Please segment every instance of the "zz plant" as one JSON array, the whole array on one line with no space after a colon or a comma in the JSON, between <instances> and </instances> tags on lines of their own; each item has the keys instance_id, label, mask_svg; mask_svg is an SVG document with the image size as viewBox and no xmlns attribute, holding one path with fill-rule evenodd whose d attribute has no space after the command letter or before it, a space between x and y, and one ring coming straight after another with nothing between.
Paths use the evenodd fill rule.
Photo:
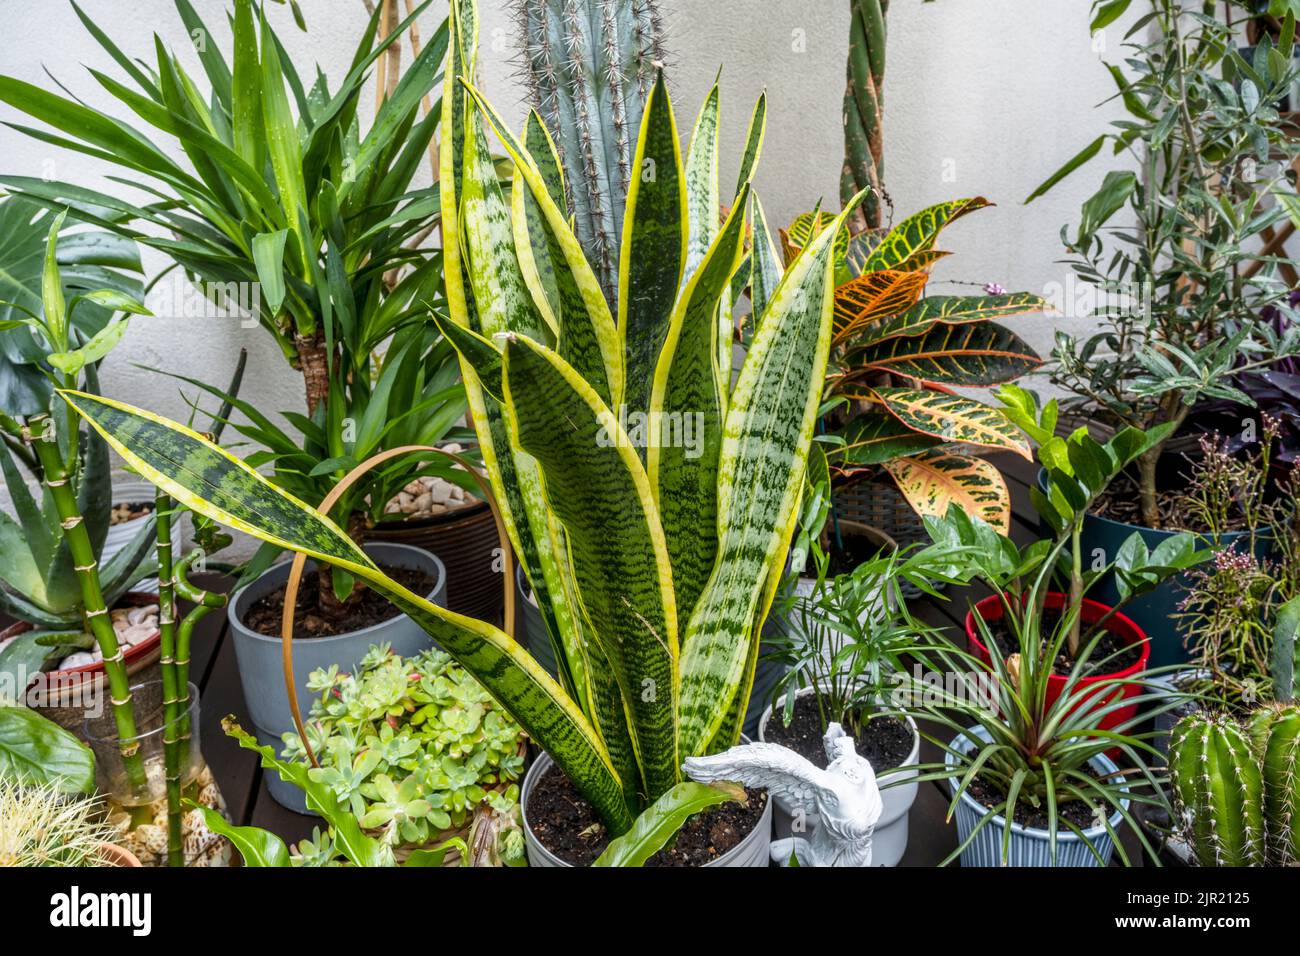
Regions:
<instances>
[{"instance_id":1,"label":"zz plant","mask_svg":"<svg viewBox=\"0 0 1300 956\"><path fill-rule=\"evenodd\" d=\"M567 220L557 159L535 115L518 140L473 86L478 18L474 2L454 2L441 145L441 197L449 318L433 316L459 348L474 421L499 505L557 649L561 677L552 680L505 632L430 604L386 577L337 526L201 436L151 414L89 395L64 394L139 472L198 513L348 571L390 598L475 677L556 761L616 837L628 831L643 808L682 783L682 759L736 744L751 687L761 626L780 581L797 511L832 333L835 224L800 253L783 273L756 273L750 290L758 320L753 341L735 381L719 356L732 347L719 307L741 260L758 137L751 136L735 201L725 222L687 217L689 203L717 193L714 183L684 170L671 107L662 78L653 87L637 143L638 169L652 161L658 175L634 179L625 208L618 316L614 316ZM487 149L486 125L492 128L513 163L515 187L507 203ZM653 424L643 448L628 433L632 419ZM549 250L550 271L539 273L536 252ZM698 265L688 269L691 247L704 249ZM699 442L680 440L689 421ZM519 210L525 195L540 215Z\"/></svg>"}]
</instances>

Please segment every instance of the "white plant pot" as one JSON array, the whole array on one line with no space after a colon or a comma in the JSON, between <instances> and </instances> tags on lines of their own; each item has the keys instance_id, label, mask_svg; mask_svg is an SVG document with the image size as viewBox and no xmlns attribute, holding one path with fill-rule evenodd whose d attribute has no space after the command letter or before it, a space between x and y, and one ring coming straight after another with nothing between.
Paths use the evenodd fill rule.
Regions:
<instances>
[{"instance_id":1,"label":"white plant pot","mask_svg":"<svg viewBox=\"0 0 1300 956\"><path fill-rule=\"evenodd\" d=\"M883 809L873 833L872 844L872 866L896 867L906 850L909 836L909 813L918 793L919 733L913 718L905 717L906 722L912 734L913 744L908 757L898 767L878 775ZM788 799L779 795L774 798L774 840L796 835L794 809ZM809 838L820 821L818 815L814 813L801 820L797 835ZM759 722L758 740L766 742L766 727L775 710L769 705ZM811 688L803 688L797 696L802 697L812 693ZM775 703L777 707L783 706L784 696Z\"/></svg>"}]
</instances>

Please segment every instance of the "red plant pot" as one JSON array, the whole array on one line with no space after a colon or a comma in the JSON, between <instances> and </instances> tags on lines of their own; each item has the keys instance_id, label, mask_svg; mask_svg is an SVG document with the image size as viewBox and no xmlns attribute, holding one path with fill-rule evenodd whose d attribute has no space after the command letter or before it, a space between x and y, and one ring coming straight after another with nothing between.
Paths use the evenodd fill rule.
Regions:
<instances>
[{"instance_id":1,"label":"red plant pot","mask_svg":"<svg viewBox=\"0 0 1300 956\"><path fill-rule=\"evenodd\" d=\"M102 679L104 672L102 660L94 663L49 673L44 679L49 682L46 695L54 697L79 687L84 683ZM124 663L129 675L133 675L160 659L160 633L156 630L149 638L123 651ZM128 592L119 599L115 607L140 606L159 603L158 593ZM0 642L21 635L33 629L33 625L25 622L16 622L0 631ZM32 675L32 684L41 679L39 675Z\"/></svg>"},{"instance_id":2,"label":"red plant pot","mask_svg":"<svg viewBox=\"0 0 1300 956\"><path fill-rule=\"evenodd\" d=\"M1142 644L1139 660L1125 669L1111 673L1079 678L1074 693L1082 696L1089 685L1131 679L1146 669L1150 655L1150 641L1142 629L1128 617L1118 612L1112 613L1110 606L1084 598L1079 615L1084 625L1094 624L1108 614L1112 614L1104 624L1106 631L1119 636L1127 645ZM979 638L974 615L978 613L989 624L1002 618L1005 610L1000 598L995 595L976 602L973 611L967 613L965 624L969 651L987 665L993 664L990 654ZM1100 718L1099 729L1112 730L1135 717L1137 707L1135 703L1107 713ZM1052 706L1065 688L1069 678L1061 675L1049 675L1044 706ZM1120 700L1135 697L1143 690L1139 684L1124 684L1115 688L1098 707ZM1068 596L1059 592L1050 592L1045 596L1044 609L1061 610L1067 605ZM1087 699L1081 696L1081 704Z\"/></svg>"}]
</instances>

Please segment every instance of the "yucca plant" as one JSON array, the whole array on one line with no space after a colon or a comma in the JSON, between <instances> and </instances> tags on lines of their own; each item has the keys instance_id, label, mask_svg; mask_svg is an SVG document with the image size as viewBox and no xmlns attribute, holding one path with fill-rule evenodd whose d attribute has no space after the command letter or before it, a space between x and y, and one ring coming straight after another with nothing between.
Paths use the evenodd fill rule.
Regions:
<instances>
[{"instance_id":1,"label":"yucca plant","mask_svg":"<svg viewBox=\"0 0 1300 956\"><path fill-rule=\"evenodd\" d=\"M458 347L485 461L511 537L552 634L562 674L554 681L503 631L429 604L384 576L339 528L191 430L115 402L75 393L64 396L145 476L192 509L261 538L346 569L389 597L481 682L570 777L615 837L627 831L642 808L682 783L682 758L726 748L737 741L751 685L759 633L785 564L830 346L835 228L811 243L782 275L757 275L752 294L759 317L753 342L734 385L718 360L721 341L731 342L716 308L740 261L756 146L747 153L741 184L726 223L714 231L699 267L687 274L688 196L714 185L685 175L665 83L656 81L638 139L638 158L655 161L656 177L633 181L625 214L619 317L613 316L560 204L558 162L535 115L518 140L473 86L477 28L476 5L455 2L441 145L444 241L450 318L436 317ZM514 202L527 193L541 219L512 218L487 149L487 125L501 141L515 168ZM658 427L699 415L698 445ZM642 449L623 425L633 413L656 425ZM534 242L552 252L548 287L535 270Z\"/></svg>"},{"instance_id":2,"label":"yucca plant","mask_svg":"<svg viewBox=\"0 0 1300 956\"><path fill-rule=\"evenodd\" d=\"M127 57L89 15L72 4L87 30L124 73L127 83L92 68L93 78L144 126L135 127L73 100L10 77L0 77L0 100L57 130L23 129L34 137L115 164L159 199L143 206L76 185L22 177L0 177L8 190L48 206L73 208L82 219L166 253L220 305L233 290L303 376L308 413L313 416L351 367L334 368L345 340L355 361L416 314L411 304L432 296L438 285L438 258L418 255L402 245L431 225L438 208L436 190L409 190L439 121L437 108L420 117L421 99L434 87L448 39L444 23L381 106L370 129L362 133L356 113L371 65L408 30L413 14L385 38L378 38L379 10L371 17L342 82L332 91L322 70L306 85L268 21L262 3L234 0L232 54L226 58L189 0L175 0L188 33L204 38L199 55L208 89L185 71L178 56L157 41L156 64L148 68ZM387 301L384 274L415 259L420 262ZM174 138L180 142L190 169L171 159L157 143ZM242 299L237 284L258 288L259 296Z\"/></svg>"},{"instance_id":3,"label":"yucca plant","mask_svg":"<svg viewBox=\"0 0 1300 956\"><path fill-rule=\"evenodd\" d=\"M230 53L226 55L188 0L175 0L188 33L202 37L202 78L189 76L179 56L158 42L154 67L143 67L126 57L93 19L73 4L86 29L126 75L121 80L92 69L94 79L142 123L134 126L22 81L0 76L0 99L59 131L26 130L31 135L118 165L159 200L141 205L75 185L21 177L0 177L6 187L36 203L75 209L81 218L166 253L219 309L247 308L303 377L307 414L284 412L298 434L290 434L247 401L234 404L247 420L237 430L260 447L251 459L256 466L273 465L278 483L314 504L357 463L386 448L448 440L466 408L451 351L423 321L429 307L442 304L442 255L416 251L438 223L438 188L413 188L440 122L440 102L431 102L448 43L445 21L396 80L389 78L372 124L363 131L357 112L373 70L381 72L428 3L423 1L392 29L392 3L373 11L343 79L332 90L322 69L305 79L289 58L261 2L234 0ZM420 467L409 460L367 476L335 508L340 521L359 540L379 519L385 506ZM155 143L178 139L189 164L173 162ZM350 576L337 575L331 592L341 601L354 589ZM249 577L266 568L277 552L266 548L250 566ZM454 481L459 473L439 463L423 467ZM188 380L227 401L218 388Z\"/></svg>"},{"instance_id":4,"label":"yucca plant","mask_svg":"<svg viewBox=\"0 0 1300 956\"><path fill-rule=\"evenodd\" d=\"M825 428L817 443L837 481L884 468L917 513L941 518L952 502L1005 530L1010 520L1010 497L997 467L967 452L962 446L1013 451L1028 459L1030 447L1022 432L997 408L953 392L955 388L985 388L1009 382L1037 368L1041 361L1032 348L994 320L1045 309L1046 303L1034 294L1001 292L970 296L923 296L933 264L947 254L935 248L941 230L955 220L990 204L978 197L935 204L903 220L882 237L870 232L851 237L845 229L836 236L836 281L833 349L826 385ZM818 211L801 215L781 234L787 258L830 225L830 214Z\"/></svg>"}]
</instances>

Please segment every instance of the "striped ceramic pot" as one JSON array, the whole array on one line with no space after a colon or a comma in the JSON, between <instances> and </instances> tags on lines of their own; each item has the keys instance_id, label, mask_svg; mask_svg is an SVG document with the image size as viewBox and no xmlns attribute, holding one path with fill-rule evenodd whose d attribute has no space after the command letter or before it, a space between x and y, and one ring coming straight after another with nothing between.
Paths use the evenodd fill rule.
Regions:
<instances>
[{"instance_id":1,"label":"striped ceramic pot","mask_svg":"<svg viewBox=\"0 0 1300 956\"><path fill-rule=\"evenodd\" d=\"M1056 861L1052 861L1049 831L1013 823L1006 861L1002 857L1006 820L1000 814L983 826L960 856L961 867L994 867L1003 865L1017 867L1096 867L1109 864L1114 848L1113 840L1104 825L1083 830L1083 838L1072 832L1058 832L1056 839ZM964 844L981 820L991 811L968 794L963 792L956 810L958 845ZM969 729L951 744L952 749L965 753L973 748L972 736L987 742L988 736L981 726ZM1109 758L1099 754L1090 761L1094 768L1105 774L1113 774L1119 769ZM1112 830L1118 830L1123 815L1117 810L1108 821ZM956 756L947 752L944 763L956 772ZM948 782L955 793L957 779L955 775ZM1126 811L1130 802L1123 799L1123 806Z\"/></svg>"}]
</instances>

